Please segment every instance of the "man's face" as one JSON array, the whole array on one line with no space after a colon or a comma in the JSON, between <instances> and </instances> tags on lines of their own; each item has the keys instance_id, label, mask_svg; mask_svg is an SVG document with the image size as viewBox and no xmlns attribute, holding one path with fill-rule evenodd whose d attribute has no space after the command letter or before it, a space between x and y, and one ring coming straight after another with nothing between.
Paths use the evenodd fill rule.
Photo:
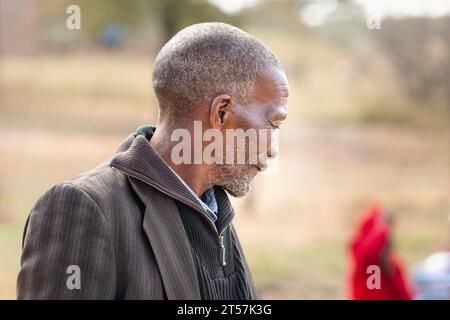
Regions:
<instances>
[{"instance_id":1,"label":"man's face","mask_svg":"<svg viewBox=\"0 0 450 320\"><path fill-rule=\"evenodd\" d=\"M287 100L289 93L288 83L284 73L275 69L266 69L261 72L255 86L255 91L249 105L244 105L234 104L232 111L232 116L225 129L233 131L237 129L241 129L246 132L252 132L256 133L256 141L249 138L246 143L244 148L240 148L236 138L231 146L229 139L224 139L225 143L224 164L218 164L212 175L213 183L222 187L235 197L243 197L250 189L250 183L257 173L265 169L267 165L267 160L276 157L278 152L273 137L274 132L279 128L282 122L287 117ZM246 161L238 161L239 156ZM226 132L222 132L225 137ZM227 159L233 161L226 162ZM254 148L250 147L253 143Z\"/></svg>"}]
</instances>

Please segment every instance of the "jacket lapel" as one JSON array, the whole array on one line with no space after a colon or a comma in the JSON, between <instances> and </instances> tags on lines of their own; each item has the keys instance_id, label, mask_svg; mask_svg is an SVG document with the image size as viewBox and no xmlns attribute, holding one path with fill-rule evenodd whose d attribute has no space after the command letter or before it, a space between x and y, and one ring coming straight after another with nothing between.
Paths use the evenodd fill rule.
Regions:
<instances>
[{"instance_id":1,"label":"jacket lapel","mask_svg":"<svg viewBox=\"0 0 450 320\"><path fill-rule=\"evenodd\" d=\"M143 228L151 244L161 275L166 293L168 299L183 300L197 300L201 298L193 259L188 239L176 206L173 200L162 193L156 191L148 185L137 179L130 177L129 180L134 190L143 201L146 207L143 224Z\"/></svg>"}]
</instances>

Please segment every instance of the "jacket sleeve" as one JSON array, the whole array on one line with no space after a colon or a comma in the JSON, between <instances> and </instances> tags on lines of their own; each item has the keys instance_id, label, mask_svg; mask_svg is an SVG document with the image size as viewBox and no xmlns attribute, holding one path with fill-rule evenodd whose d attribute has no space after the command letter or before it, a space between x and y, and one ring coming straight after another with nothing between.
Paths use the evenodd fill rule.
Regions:
<instances>
[{"instance_id":1,"label":"jacket sleeve","mask_svg":"<svg viewBox=\"0 0 450 320\"><path fill-rule=\"evenodd\" d=\"M88 193L69 182L56 185L47 191L38 201L31 212L24 230L23 247L21 262L21 268L17 283L17 299L114 299L116 288L116 273L114 249L104 215L95 201Z\"/></svg>"}]
</instances>

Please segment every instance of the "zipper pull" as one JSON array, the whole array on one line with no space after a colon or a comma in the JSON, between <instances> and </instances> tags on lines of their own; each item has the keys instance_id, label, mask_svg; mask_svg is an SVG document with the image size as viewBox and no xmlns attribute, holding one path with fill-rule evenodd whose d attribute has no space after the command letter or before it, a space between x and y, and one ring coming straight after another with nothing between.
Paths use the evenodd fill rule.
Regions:
<instances>
[{"instance_id":1,"label":"zipper pull","mask_svg":"<svg viewBox=\"0 0 450 320\"><path fill-rule=\"evenodd\" d=\"M222 266L226 266L226 251L224 243L224 238L223 236L219 236L220 243L222 251Z\"/></svg>"}]
</instances>

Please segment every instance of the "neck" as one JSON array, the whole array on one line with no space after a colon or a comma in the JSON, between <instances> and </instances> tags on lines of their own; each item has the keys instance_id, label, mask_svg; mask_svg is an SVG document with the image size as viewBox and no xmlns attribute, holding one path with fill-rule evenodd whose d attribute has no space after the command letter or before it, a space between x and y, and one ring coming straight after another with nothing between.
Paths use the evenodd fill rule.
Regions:
<instances>
[{"instance_id":1,"label":"neck","mask_svg":"<svg viewBox=\"0 0 450 320\"><path fill-rule=\"evenodd\" d=\"M201 197L202 194L212 186L209 182L209 174L207 166L200 164L187 164L183 163L179 164L175 164L172 160L172 150L175 145L179 143L178 141L171 141L170 138L173 130L168 129L165 125L159 125L156 130L150 141L152 147L161 157L172 170L176 172L191 189L195 192L197 196Z\"/></svg>"}]
</instances>

